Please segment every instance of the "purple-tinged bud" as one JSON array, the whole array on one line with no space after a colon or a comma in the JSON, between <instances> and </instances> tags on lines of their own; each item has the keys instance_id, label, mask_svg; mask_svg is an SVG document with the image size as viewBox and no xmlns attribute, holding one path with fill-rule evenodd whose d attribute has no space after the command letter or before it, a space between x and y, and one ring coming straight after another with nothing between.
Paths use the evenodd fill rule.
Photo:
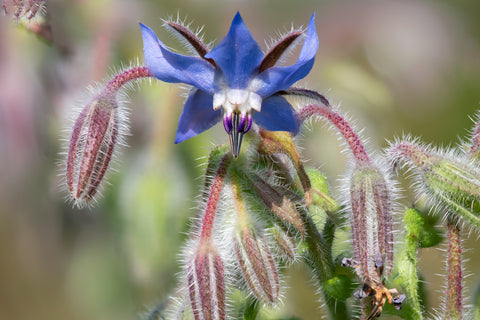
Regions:
<instances>
[{"instance_id":1,"label":"purple-tinged bud","mask_svg":"<svg viewBox=\"0 0 480 320\"><path fill-rule=\"evenodd\" d=\"M103 179L111 160L116 145L118 141L119 131L119 117L118 104L114 95L110 94L96 96L88 105L86 105L83 109L75 121L68 149L66 173L68 189L77 206L81 207L89 203L97 193L100 184Z\"/></svg>"},{"instance_id":2,"label":"purple-tinged bud","mask_svg":"<svg viewBox=\"0 0 480 320\"><path fill-rule=\"evenodd\" d=\"M290 134L286 132L279 131L273 132L261 129L259 131L261 138L256 150L261 154L268 155L270 156L278 153L287 155L294 167L296 171L303 189L307 206L311 203L311 182L306 172L301 158Z\"/></svg>"},{"instance_id":3,"label":"purple-tinged bud","mask_svg":"<svg viewBox=\"0 0 480 320\"><path fill-rule=\"evenodd\" d=\"M222 260L210 240L203 243L199 246L191 263L187 268L188 290L195 320L220 320L226 318L226 308L224 274L224 269Z\"/></svg>"},{"instance_id":4,"label":"purple-tinged bud","mask_svg":"<svg viewBox=\"0 0 480 320\"><path fill-rule=\"evenodd\" d=\"M362 280L381 282L384 266L386 266L386 275L390 273L393 263L393 224L392 217L393 207L392 190L384 176L379 170L371 165L365 164L364 165L355 167L350 179L350 199L352 240L355 260L358 262L359 266L356 270Z\"/></svg>"},{"instance_id":5,"label":"purple-tinged bud","mask_svg":"<svg viewBox=\"0 0 480 320\"><path fill-rule=\"evenodd\" d=\"M17 21L22 18L26 18L28 21L35 17L38 12L42 12L43 8L45 8L47 1L43 0L14 0L12 1L2 1L2 7L5 14L10 14L11 12L13 16Z\"/></svg>"},{"instance_id":6,"label":"purple-tinged bud","mask_svg":"<svg viewBox=\"0 0 480 320\"><path fill-rule=\"evenodd\" d=\"M234 240L234 247L241 273L246 281L249 288L257 298L268 304L273 304L278 300L280 286L278 270L275 260L264 237L257 235L254 230L245 228L238 233Z\"/></svg>"},{"instance_id":7,"label":"purple-tinged bud","mask_svg":"<svg viewBox=\"0 0 480 320\"><path fill-rule=\"evenodd\" d=\"M257 175L251 178L251 181L255 191L264 204L279 218L291 224L304 236L305 234L305 227L302 219L294 204L301 199L293 192L285 188L278 186L274 187Z\"/></svg>"},{"instance_id":8,"label":"purple-tinged bud","mask_svg":"<svg viewBox=\"0 0 480 320\"><path fill-rule=\"evenodd\" d=\"M126 83L143 78L150 77L150 71L145 67L133 67L122 72L109 81L102 90L95 94L88 104L82 108L74 122L69 140L66 163L66 182L70 196L78 207L82 207L88 204L98 192L117 146L123 144L123 138L128 132L128 115L123 106L117 100L118 93Z\"/></svg>"}]
</instances>

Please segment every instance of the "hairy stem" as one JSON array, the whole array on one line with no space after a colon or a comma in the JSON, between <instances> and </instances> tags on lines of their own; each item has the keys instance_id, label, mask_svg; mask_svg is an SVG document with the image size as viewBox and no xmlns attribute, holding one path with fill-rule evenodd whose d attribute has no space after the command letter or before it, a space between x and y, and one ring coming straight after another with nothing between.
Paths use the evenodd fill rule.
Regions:
<instances>
[{"instance_id":1,"label":"hairy stem","mask_svg":"<svg viewBox=\"0 0 480 320\"><path fill-rule=\"evenodd\" d=\"M106 89L112 93L116 92L124 85L132 80L136 80L142 78L152 77L153 76L147 67L143 66L139 66L128 69L117 75L106 85Z\"/></svg>"},{"instance_id":2,"label":"hairy stem","mask_svg":"<svg viewBox=\"0 0 480 320\"><path fill-rule=\"evenodd\" d=\"M445 304L445 315L444 319L462 319L462 262L461 257L462 251L460 233L460 229L451 221L447 222L448 234L447 268L446 306Z\"/></svg>"},{"instance_id":3,"label":"hairy stem","mask_svg":"<svg viewBox=\"0 0 480 320\"><path fill-rule=\"evenodd\" d=\"M332 109L325 106L315 105L308 105L299 110L299 115L302 121L303 121L315 115L319 116L324 117L334 125L340 132L345 139L350 148L355 159L358 165L359 164L370 162L369 158L367 154L364 146L359 137L346 120L338 113Z\"/></svg>"},{"instance_id":4,"label":"hairy stem","mask_svg":"<svg viewBox=\"0 0 480 320\"><path fill-rule=\"evenodd\" d=\"M227 172L231 159L230 154L225 154L222 159L217 170L216 175L210 188L210 193L207 202L205 212L202 223L201 242L208 241L211 237L217 207Z\"/></svg>"},{"instance_id":5,"label":"hairy stem","mask_svg":"<svg viewBox=\"0 0 480 320\"><path fill-rule=\"evenodd\" d=\"M305 241L308 246L308 250L313 271L321 283L333 277L335 268L332 257L331 244L329 239L331 235L326 235L327 239L324 238L319 232L312 218L306 209L299 209L300 214L304 222L306 230L306 237ZM331 319L350 319L346 302L341 300L336 300L322 290L324 301L329 311ZM335 231L331 228L327 228L327 233Z\"/></svg>"}]
</instances>

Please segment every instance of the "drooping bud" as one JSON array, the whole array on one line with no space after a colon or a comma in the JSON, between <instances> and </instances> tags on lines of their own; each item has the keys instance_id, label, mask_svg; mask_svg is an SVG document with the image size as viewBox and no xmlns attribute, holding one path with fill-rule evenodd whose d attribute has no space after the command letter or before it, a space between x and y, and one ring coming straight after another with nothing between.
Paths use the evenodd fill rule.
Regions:
<instances>
[{"instance_id":1,"label":"drooping bud","mask_svg":"<svg viewBox=\"0 0 480 320\"><path fill-rule=\"evenodd\" d=\"M302 219L295 205L295 201L299 200L297 195L288 189L280 187L281 186L274 187L257 175L255 175L251 178L251 182L255 191L264 204L279 218L291 224L304 236L305 234L305 227Z\"/></svg>"},{"instance_id":2,"label":"drooping bud","mask_svg":"<svg viewBox=\"0 0 480 320\"><path fill-rule=\"evenodd\" d=\"M381 171L367 153L363 142L344 116L330 106L327 100L322 96L316 98L322 105L308 105L299 110L299 116L303 121L313 116L319 116L328 120L331 125L335 127L344 139L353 157L354 163L353 171L346 181L347 185L345 187L349 194L348 203L350 214L350 222L352 230L352 242L355 259L344 259L343 264L354 267L363 284L363 288L354 295L362 300L364 306L362 315L369 319L380 316L382 308L386 301L399 308L404 296L392 297L398 294L395 289L387 289L384 284L383 276L390 273L393 263L393 238L394 188L387 174ZM364 298L371 300L370 306Z\"/></svg>"},{"instance_id":3,"label":"drooping bud","mask_svg":"<svg viewBox=\"0 0 480 320\"><path fill-rule=\"evenodd\" d=\"M224 274L224 269L222 260L211 242L211 241L202 243L198 248L191 263L187 269L188 286L191 304L195 320L218 320L226 318L226 308Z\"/></svg>"},{"instance_id":4,"label":"drooping bud","mask_svg":"<svg viewBox=\"0 0 480 320\"><path fill-rule=\"evenodd\" d=\"M272 304L276 302L278 298L280 285L278 269L273 255L263 234L264 230L260 224L252 217L252 213L248 208L248 204L245 200L245 196L236 170L233 170L231 178L232 182L233 206L232 205L233 212L234 228L233 235L234 249L237 260L237 264L246 283L251 292L259 299L268 304Z\"/></svg>"},{"instance_id":5,"label":"drooping bud","mask_svg":"<svg viewBox=\"0 0 480 320\"><path fill-rule=\"evenodd\" d=\"M237 257L241 272L249 287L256 297L268 304L272 304L276 302L278 298L280 286L278 270L274 258L264 237L256 234L253 229L245 229L237 234L234 240L235 253Z\"/></svg>"},{"instance_id":6,"label":"drooping bud","mask_svg":"<svg viewBox=\"0 0 480 320\"><path fill-rule=\"evenodd\" d=\"M119 121L118 104L114 95L110 94L96 96L89 104L84 107L75 122L72 133L68 149L66 175L68 188L71 196L77 206L81 207L89 203L97 193L100 184L110 164L115 147L118 141L119 130Z\"/></svg>"},{"instance_id":7,"label":"drooping bud","mask_svg":"<svg viewBox=\"0 0 480 320\"><path fill-rule=\"evenodd\" d=\"M461 219L469 225L480 231L480 170L474 166L469 161L457 156L443 152L437 152L411 141L404 140L394 144L388 149L388 154L394 166L398 163L404 164L413 172L419 187L417 192L421 195L426 196L433 206L441 205L443 209L445 216L455 220Z\"/></svg>"},{"instance_id":8,"label":"drooping bud","mask_svg":"<svg viewBox=\"0 0 480 320\"><path fill-rule=\"evenodd\" d=\"M262 138L257 148L258 152L261 154L271 155L277 153L287 154L297 173L304 192L307 205L309 205L311 201L311 183L303 165L303 163L291 136L288 132L273 132L261 129L259 132Z\"/></svg>"},{"instance_id":9,"label":"drooping bud","mask_svg":"<svg viewBox=\"0 0 480 320\"><path fill-rule=\"evenodd\" d=\"M294 236L291 232L283 230L280 226L275 226L270 229L271 236L272 234L272 239L276 244L275 248L280 249L280 255L288 258L289 260L294 261L296 257L297 244Z\"/></svg>"},{"instance_id":10,"label":"drooping bud","mask_svg":"<svg viewBox=\"0 0 480 320\"><path fill-rule=\"evenodd\" d=\"M90 203L98 191L111 162L114 153L117 146L123 143L122 139L128 132L128 116L123 107L117 100L118 93L126 83L143 78L150 77L150 71L144 67L133 67L122 72L109 81L101 91L94 95L87 105L83 107L74 122L69 141L66 163L66 182L70 196L78 207L82 207Z\"/></svg>"},{"instance_id":11,"label":"drooping bud","mask_svg":"<svg viewBox=\"0 0 480 320\"><path fill-rule=\"evenodd\" d=\"M356 166L351 176L350 183L350 199L352 238L355 259L359 264L357 272L362 279L372 281L381 282L384 266L386 266L386 275L389 274L393 264L393 226L392 217L393 207L391 189L383 174L376 168L370 165Z\"/></svg>"},{"instance_id":12,"label":"drooping bud","mask_svg":"<svg viewBox=\"0 0 480 320\"><path fill-rule=\"evenodd\" d=\"M17 21L22 18L27 18L25 19L30 20L35 17L37 13L43 9L46 5L47 0L29 0L27 1L23 0L7 1L3 0L2 3L2 8L5 14L12 14Z\"/></svg>"}]
</instances>

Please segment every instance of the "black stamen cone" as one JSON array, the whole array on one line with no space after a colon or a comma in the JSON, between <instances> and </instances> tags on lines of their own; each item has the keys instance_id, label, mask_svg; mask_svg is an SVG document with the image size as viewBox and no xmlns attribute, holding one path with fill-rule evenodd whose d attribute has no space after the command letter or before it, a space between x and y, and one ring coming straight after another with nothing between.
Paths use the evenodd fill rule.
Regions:
<instances>
[{"instance_id":1,"label":"black stamen cone","mask_svg":"<svg viewBox=\"0 0 480 320\"><path fill-rule=\"evenodd\" d=\"M241 128L238 126L240 126L241 118L241 114L237 112L234 112L232 116L232 129L229 133L232 154L234 158L238 158L243 137L244 131L244 122Z\"/></svg>"}]
</instances>

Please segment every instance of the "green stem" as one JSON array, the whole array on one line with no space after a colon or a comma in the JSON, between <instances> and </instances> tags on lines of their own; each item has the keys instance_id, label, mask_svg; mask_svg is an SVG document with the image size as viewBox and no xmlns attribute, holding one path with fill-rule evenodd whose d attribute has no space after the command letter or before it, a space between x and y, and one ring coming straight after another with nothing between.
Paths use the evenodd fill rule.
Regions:
<instances>
[{"instance_id":1,"label":"green stem","mask_svg":"<svg viewBox=\"0 0 480 320\"><path fill-rule=\"evenodd\" d=\"M308 246L310 261L313 271L320 283L321 283L333 277L335 269L332 257L330 238L334 239L332 235L328 235L326 238L321 235L308 211L309 210L299 208L299 211L305 226L306 232L306 236L305 241ZM325 304L329 310L330 318L339 320L350 319L346 301L342 300L336 300L322 290L322 294L324 299ZM330 227L325 229L333 233L335 229Z\"/></svg>"}]
</instances>

